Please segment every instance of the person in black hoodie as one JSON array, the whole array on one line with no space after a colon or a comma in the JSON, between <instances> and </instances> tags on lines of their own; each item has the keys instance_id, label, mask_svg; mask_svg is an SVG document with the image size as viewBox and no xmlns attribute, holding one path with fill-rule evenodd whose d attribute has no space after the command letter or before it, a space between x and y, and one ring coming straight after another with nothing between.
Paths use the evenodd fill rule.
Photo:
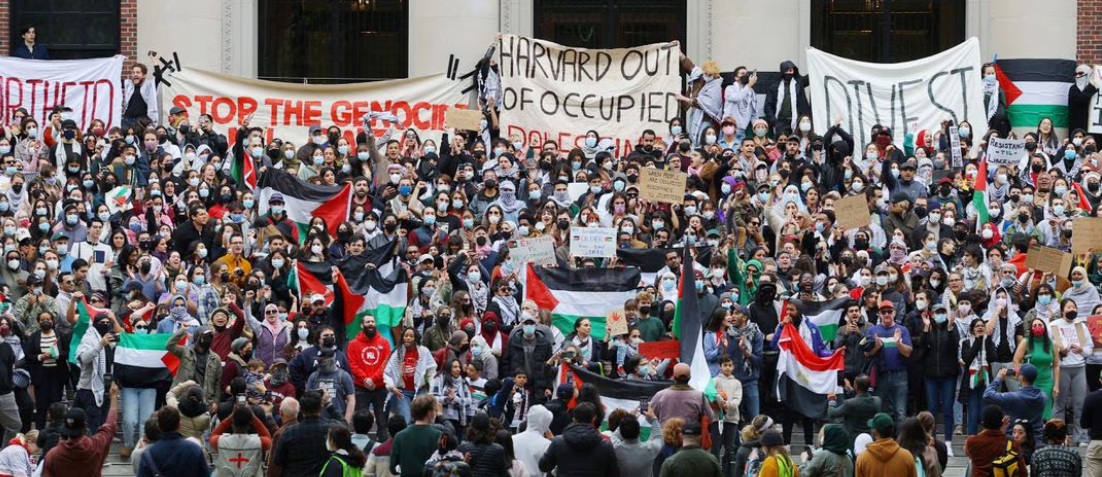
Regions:
<instances>
[{"instance_id":1,"label":"person in black hoodie","mask_svg":"<svg viewBox=\"0 0 1102 477\"><path fill-rule=\"evenodd\" d=\"M753 301L749 306L750 321L756 324L765 333L762 363L762 371L759 383L759 387L761 408L763 412L777 408L776 396L774 392L779 351L771 346L773 335L779 324L779 319L774 301L777 293L777 286L762 275Z\"/></svg>"},{"instance_id":2,"label":"person in black hoodie","mask_svg":"<svg viewBox=\"0 0 1102 477\"><path fill-rule=\"evenodd\" d=\"M555 469L558 477L586 477L590 476L619 477L619 467L611 441L604 439L594 424L596 411L592 403L580 403L572 410L573 422L564 430L563 435L555 437L539 462L540 472L550 472Z\"/></svg>"},{"instance_id":3,"label":"person in black hoodie","mask_svg":"<svg viewBox=\"0 0 1102 477\"><path fill-rule=\"evenodd\" d=\"M573 399L575 395L575 387L569 383L564 383L559 385L556 391L555 398L544 404L545 408L551 412L553 417L549 429L555 436L561 435L571 420L570 414L570 410L568 409L569 401Z\"/></svg>"},{"instance_id":4,"label":"person in black hoodie","mask_svg":"<svg viewBox=\"0 0 1102 477\"><path fill-rule=\"evenodd\" d=\"M941 409L943 415L945 442L952 442L953 422L954 393L956 389L959 370L958 358L960 349L960 334L954 325L955 320L949 319L947 307L943 304L939 303L933 306L932 316L926 315L914 322L915 349L921 350L923 356L921 367L924 371L927 409L934 413Z\"/></svg>"},{"instance_id":5,"label":"person in black hoodie","mask_svg":"<svg viewBox=\"0 0 1102 477\"><path fill-rule=\"evenodd\" d=\"M511 462L507 461L505 450L501 445L496 443L496 431L491 424L489 415L480 411L474 415L467 430L468 440L462 443L458 448L459 453L468 457L468 463L471 468L473 477L497 477L507 475Z\"/></svg>"}]
</instances>

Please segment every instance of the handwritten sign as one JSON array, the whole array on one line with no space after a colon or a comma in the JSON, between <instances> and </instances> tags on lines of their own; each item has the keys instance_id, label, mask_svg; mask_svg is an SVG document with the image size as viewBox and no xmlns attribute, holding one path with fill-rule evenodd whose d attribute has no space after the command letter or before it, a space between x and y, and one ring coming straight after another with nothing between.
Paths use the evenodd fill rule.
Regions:
<instances>
[{"instance_id":1,"label":"handwritten sign","mask_svg":"<svg viewBox=\"0 0 1102 477\"><path fill-rule=\"evenodd\" d=\"M651 359L680 358L680 341L676 340L670 341L646 342L639 344L639 352L644 356Z\"/></svg>"},{"instance_id":2,"label":"handwritten sign","mask_svg":"<svg viewBox=\"0 0 1102 477\"><path fill-rule=\"evenodd\" d=\"M640 198L650 201L674 204L681 204L684 200L687 178L687 174L674 170L662 170L645 167L640 170Z\"/></svg>"},{"instance_id":3,"label":"handwritten sign","mask_svg":"<svg viewBox=\"0 0 1102 477\"><path fill-rule=\"evenodd\" d=\"M624 310L621 308L609 311L606 317L606 337L613 337L619 335L627 334L629 330L627 319Z\"/></svg>"},{"instance_id":4,"label":"handwritten sign","mask_svg":"<svg viewBox=\"0 0 1102 477\"><path fill-rule=\"evenodd\" d=\"M1102 315L1095 315L1087 318L1087 325L1095 347L1096 348L1102 347Z\"/></svg>"},{"instance_id":5,"label":"handwritten sign","mask_svg":"<svg viewBox=\"0 0 1102 477\"><path fill-rule=\"evenodd\" d=\"M866 197L863 193L858 195L846 197L834 202L834 212L836 216L837 225L845 231L860 227L868 226L871 222L871 218Z\"/></svg>"},{"instance_id":6,"label":"handwritten sign","mask_svg":"<svg viewBox=\"0 0 1102 477\"><path fill-rule=\"evenodd\" d=\"M1093 248L1096 253L1102 253L1102 218L1092 217L1081 217L1073 219L1072 224L1073 231L1072 238L1072 248L1071 253L1076 254L1087 253L1088 249Z\"/></svg>"},{"instance_id":7,"label":"handwritten sign","mask_svg":"<svg viewBox=\"0 0 1102 477\"><path fill-rule=\"evenodd\" d=\"M955 170L963 167L963 162L959 132L958 131L958 126L954 125L949 127L950 141L950 145L952 161L952 166Z\"/></svg>"},{"instance_id":8,"label":"handwritten sign","mask_svg":"<svg viewBox=\"0 0 1102 477\"><path fill-rule=\"evenodd\" d=\"M988 164L997 165L1006 165L1017 164L1025 152L1025 139L1003 139L993 136L988 141L986 161L987 159Z\"/></svg>"},{"instance_id":9,"label":"handwritten sign","mask_svg":"<svg viewBox=\"0 0 1102 477\"><path fill-rule=\"evenodd\" d=\"M570 248L571 254L575 257L614 257L616 248L615 239L615 235L616 229L611 227L571 227L570 232Z\"/></svg>"},{"instance_id":10,"label":"handwritten sign","mask_svg":"<svg viewBox=\"0 0 1102 477\"><path fill-rule=\"evenodd\" d=\"M445 127L454 128L457 130L465 130L478 131L482 117L481 111L476 110L464 109L453 107L449 107L445 114Z\"/></svg>"},{"instance_id":11,"label":"handwritten sign","mask_svg":"<svg viewBox=\"0 0 1102 477\"><path fill-rule=\"evenodd\" d=\"M1065 277L1069 274L1073 258L1072 254L1064 252L1058 249L1036 245L1031 247L1027 255L1025 265L1028 268Z\"/></svg>"},{"instance_id":12,"label":"handwritten sign","mask_svg":"<svg viewBox=\"0 0 1102 477\"><path fill-rule=\"evenodd\" d=\"M519 239L510 243L510 256L515 263L521 264L532 263L533 265L552 266L556 264L554 248L554 238L550 236L544 236L540 237L528 238Z\"/></svg>"}]
</instances>

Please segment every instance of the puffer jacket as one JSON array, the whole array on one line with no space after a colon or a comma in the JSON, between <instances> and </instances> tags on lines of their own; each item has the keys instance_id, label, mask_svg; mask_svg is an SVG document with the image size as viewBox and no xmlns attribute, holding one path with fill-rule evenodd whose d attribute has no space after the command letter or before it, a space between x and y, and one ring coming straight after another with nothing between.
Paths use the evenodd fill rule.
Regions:
<instances>
[{"instance_id":1,"label":"puffer jacket","mask_svg":"<svg viewBox=\"0 0 1102 477\"><path fill-rule=\"evenodd\" d=\"M928 378L945 378L954 377L959 374L959 366L958 359L960 336L956 328L950 329L944 324L932 323L929 332L923 332L921 323L919 323L918 333L915 337L915 348L921 348L924 352L925 357L923 361L924 376Z\"/></svg>"},{"instance_id":2,"label":"puffer jacket","mask_svg":"<svg viewBox=\"0 0 1102 477\"><path fill-rule=\"evenodd\" d=\"M539 462L539 467L542 472L549 472L556 469L556 477L619 477L619 468L613 446L610 441L603 438L596 428L591 425L576 422L569 425L560 436L556 436Z\"/></svg>"},{"instance_id":3,"label":"puffer jacket","mask_svg":"<svg viewBox=\"0 0 1102 477\"><path fill-rule=\"evenodd\" d=\"M472 473L472 477L507 477L511 463L507 461L505 451L501 445L496 443L478 444L471 442L465 442L458 447L459 453L465 456L469 456L468 460Z\"/></svg>"}]
</instances>

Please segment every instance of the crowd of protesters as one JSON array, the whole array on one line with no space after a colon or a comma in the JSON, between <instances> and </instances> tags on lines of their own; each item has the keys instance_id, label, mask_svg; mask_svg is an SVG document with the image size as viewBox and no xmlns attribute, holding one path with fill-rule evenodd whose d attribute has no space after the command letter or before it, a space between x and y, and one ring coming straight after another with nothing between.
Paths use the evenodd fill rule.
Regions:
<instances>
[{"instance_id":1,"label":"crowd of protesters","mask_svg":"<svg viewBox=\"0 0 1102 477\"><path fill-rule=\"evenodd\" d=\"M500 79L489 54L478 71L482 122L477 131L445 130L439 141L385 120L381 137L325 124L302 137L273 138L245 118L233 138L178 107L159 113L156 86L145 65L134 65L126 80L121 126L94 119L83 130L64 107L41 120L18 108L0 134L1 312L0 317L0 420L8 445L0 453L0 475L98 476L116 432L136 475L364 476L687 475L739 477L942 475L956 435L968 435L965 448L974 477L991 476L996 465L1007 475L1102 475L1102 349L1094 349L1087 317L1099 313L1102 274L1095 251L1076 255L1068 276L1027 269L1024 258L1033 244L1070 251L1074 217L1099 217L1102 175L1097 138L1076 127L1061 138L1047 117L1027 134L1020 164L983 166L989 139L1012 136L993 67L982 71L988 130L973 130L967 121L929 125L897 144L887 126L873 127L869 144L857 144L839 120L824 131L813 130L806 81L792 62L782 62L780 85L758 105L755 76L740 66L726 85L716 63L682 59L684 115L642 135L626 155L598 131L589 131L574 144L499 134ZM597 340L588 319L562 324L526 297L507 243L524 237L553 237L558 267L622 267L621 260L570 256L570 228L614 226L619 249L666 249L664 266L623 305L629 332ZM409 299L401 326L382 332L369 314L354 337L342 336L344 312L315 293L301 296L292 278L295 261L331 266L378 247L390 247L410 274ZM819 353L845 348L844 393L828 395L821 416L805 416L776 398L778 336L786 324ZM353 184L350 212L335 228L317 216L302 228L290 220L297 203L277 191L259 215L258 192L234 180L233 164L249 156L261 175L278 168L314 185ZM711 402L692 386L688 364L641 356L640 343L670 340L681 279L698 295L704 352L718 393ZM112 373L120 334L172 333L166 351L179 362L175 375L159 381L119 382ZM592 385L556 384L556 372L563 361L621 380L670 380L670 386L638 410L611 409ZM683 202L669 205L640 199L641 169L676 169L689 175ZM794 304L848 299L831 341ZM864 197L872 220L868 225L843 231L833 206L850 196ZM1069 98L1091 97L1090 67L1080 67ZM684 245L694 248L693 277L681 277ZM129 185L132 198L121 208L106 193ZM33 28L23 32L25 54L38 55ZM792 429L798 423L808 449L791 449ZM974 202L976 183L986 182L987 203ZM949 127L959 131L960 151L950 151ZM568 192L574 182L588 185L579 196ZM1074 446L1087 446L1085 466Z\"/></svg>"}]
</instances>

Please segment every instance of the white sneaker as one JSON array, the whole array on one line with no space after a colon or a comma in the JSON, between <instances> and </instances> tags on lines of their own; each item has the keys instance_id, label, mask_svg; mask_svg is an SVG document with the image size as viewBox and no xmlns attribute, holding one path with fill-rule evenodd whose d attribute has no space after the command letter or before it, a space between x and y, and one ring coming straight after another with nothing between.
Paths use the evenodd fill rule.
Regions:
<instances>
[{"instance_id":1,"label":"white sneaker","mask_svg":"<svg viewBox=\"0 0 1102 477\"><path fill-rule=\"evenodd\" d=\"M954 454L953 449L951 443L948 443L947 448L947 456L950 457L954 457Z\"/></svg>"}]
</instances>

